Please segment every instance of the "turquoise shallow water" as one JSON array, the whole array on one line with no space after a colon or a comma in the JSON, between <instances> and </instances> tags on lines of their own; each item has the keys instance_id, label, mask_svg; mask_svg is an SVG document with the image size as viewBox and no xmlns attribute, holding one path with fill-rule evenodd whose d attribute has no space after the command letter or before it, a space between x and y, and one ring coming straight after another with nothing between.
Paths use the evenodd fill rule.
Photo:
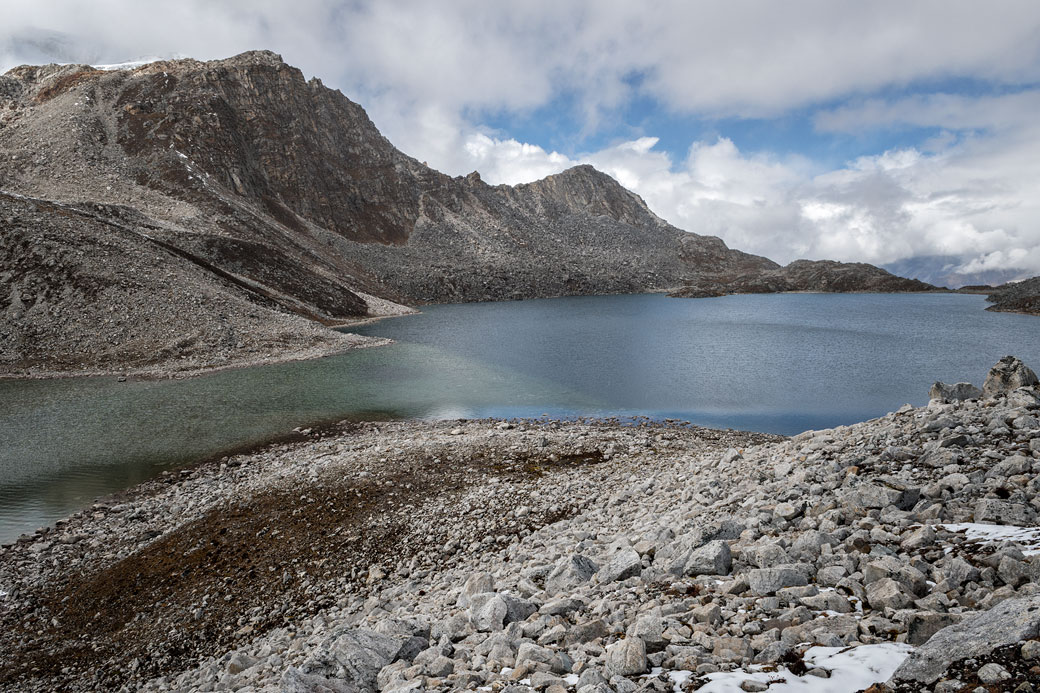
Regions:
<instances>
[{"instance_id":1,"label":"turquoise shallow water","mask_svg":"<svg viewBox=\"0 0 1040 693\"><path fill-rule=\"evenodd\" d=\"M222 372L182 381L118 382L113 378L0 382L0 542L64 516L102 495L128 487L166 469L237 446L260 441L299 426L348 418L428 418L608 415L678 418L701 424L789 434L868 419L908 403L923 404L933 380L981 382L988 368L1007 352L1040 367L1040 317L985 312L982 297L955 295L851 295L795 294L684 300L655 295L590 297L426 307L423 314L379 321L356 331L398 340L392 347L361 350L326 359Z\"/></svg>"}]
</instances>

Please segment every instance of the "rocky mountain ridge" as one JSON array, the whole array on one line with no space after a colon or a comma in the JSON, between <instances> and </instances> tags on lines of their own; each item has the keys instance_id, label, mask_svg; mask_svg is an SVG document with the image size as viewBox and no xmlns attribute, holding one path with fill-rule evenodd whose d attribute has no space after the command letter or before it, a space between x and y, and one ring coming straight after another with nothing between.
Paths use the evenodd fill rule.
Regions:
<instances>
[{"instance_id":1,"label":"rocky mountain ridge","mask_svg":"<svg viewBox=\"0 0 1040 693\"><path fill-rule=\"evenodd\" d=\"M711 282L690 284L670 293L673 297L702 297L749 293L812 292L846 293L859 292L905 293L937 291L941 289L921 281L897 276L881 268L864 263L844 263L833 261L796 260L785 266Z\"/></svg>"},{"instance_id":2,"label":"rocky mountain ridge","mask_svg":"<svg viewBox=\"0 0 1040 693\"><path fill-rule=\"evenodd\" d=\"M9 209L0 221L18 232L7 239L0 283L7 339L0 348L0 373L98 372L108 369L181 369L181 363L249 363L258 354L313 349L328 352L343 346L340 339L303 328L297 340L287 339L281 327L269 329L256 306L277 313L280 326L302 318L326 325L403 310L399 303L455 302L586 294L661 291L683 285L721 286L740 282L773 291L778 264L727 247L720 239L681 231L653 214L641 198L589 166L580 166L525 186L487 186L477 174L453 179L399 152L377 130L361 107L264 50L215 61L170 60L119 70L100 70L84 65L21 66L0 77L0 203ZM117 259L61 247L69 224L93 244L120 225L122 242L162 248L161 258L176 256L191 272L175 270L155 287L128 248ZM59 289L42 294L32 288L64 276L74 285L82 274L115 280L119 275L143 277L136 291L87 302ZM212 306L223 318L201 319L193 285L201 282L238 299ZM194 335L190 343L151 331L145 315L153 313L168 320L170 334L185 329ZM7 271L22 242L51 250L22 257L17 272ZM33 225L18 224L16 208L33 207ZM86 327L96 323L117 326L102 337ZM151 305L147 296L165 290L170 299ZM34 327L38 318L51 325L42 331Z\"/></svg>"}]
</instances>

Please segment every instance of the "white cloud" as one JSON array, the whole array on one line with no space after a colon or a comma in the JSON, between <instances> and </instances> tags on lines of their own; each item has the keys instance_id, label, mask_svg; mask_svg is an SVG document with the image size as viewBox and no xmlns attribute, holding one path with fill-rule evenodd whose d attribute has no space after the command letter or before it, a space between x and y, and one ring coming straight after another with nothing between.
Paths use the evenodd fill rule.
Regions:
<instances>
[{"instance_id":1,"label":"white cloud","mask_svg":"<svg viewBox=\"0 0 1040 693\"><path fill-rule=\"evenodd\" d=\"M704 234L718 235L735 247L785 263L800 258L887 263L915 256L950 255L964 258L961 272L1016 268L1040 273L1040 169L1040 139L1025 138L1033 144L1024 152L1020 137L990 137L953 143L934 153L905 148L855 160L842 168L814 176L807 161L796 158L781 160L762 154L745 155L728 139L693 143L685 160L677 161L655 147L659 141L649 136L571 158L512 140L498 140L480 133L458 134L467 156L457 161L462 170L479 169L490 184L526 182L580 163L591 163L642 196L655 212L678 227Z\"/></svg>"},{"instance_id":2,"label":"white cloud","mask_svg":"<svg viewBox=\"0 0 1040 693\"><path fill-rule=\"evenodd\" d=\"M214 2L191 0L160 4L120 0L51 0L6 0L0 38L5 66L17 59L14 41L35 27L73 35L85 56L111 63L153 54L187 54L201 58L223 57L247 49L270 48L328 83L367 97L393 91L400 103L433 103L454 109L533 109L563 91L574 93L578 109L592 121L638 92L686 113L727 115L761 115L916 81L958 77L1013 84L1040 80L1040 5L1030 0L1008 0L985 3L939 0L837 3L830 0L772 3L662 1L650 7L618 0L532 0L522 3L489 3L482 0L371 2L324 0Z\"/></svg>"},{"instance_id":3,"label":"white cloud","mask_svg":"<svg viewBox=\"0 0 1040 693\"><path fill-rule=\"evenodd\" d=\"M489 182L522 183L582 162L594 164L643 196L656 212L681 228L720 236L734 246L785 261L801 257L884 262L917 255L941 254L965 257L965 269L1023 266L1040 273L1040 128L1034 116L1040 108L1040 67L1040 4L1026 0L841 3L827 0L775 3L661 1L651 6L612 0L532 0L522 3L490 3L483 0L371 2L325 0L147 3L132 1L6 0L0 38L0 69L42 56L109 63L155 54L215 58L266 47L364 105L379 128L402 150L452 175L478 169ZM497 114L528 115L562 99L580 118L587 133L614 121L635 97L696 117L765 117L828 105L812 121L820 132L853 134L878 128L935 128L938 134L925 143L866 156L824 173L811 162L797 157L741 152L728 138L693 142L683 159L661 151L653 132L594 152L561 154L482 126ZM921 84L938 84L949 78L987 85L987 95L914 93ZM877 99L878 92L907 95Z\"/></svg>"},{"instance_id":4,"label":"white cloud","mask_svg":"<svg viewBox=\"0 0 1040 693\"><path fill-rule=\"evenodd\" d=\"M1040 90L1028 89L1019 92L995 95L971 96L943 93L914 95L892 100L871 99L819 112L814 119L817 129L824 132L856 133L866 128L902 126L943 128L951 130L997 130L1030 125L1035 119L1034 114L1040 110Z\"/></svg>"}]
</instances>

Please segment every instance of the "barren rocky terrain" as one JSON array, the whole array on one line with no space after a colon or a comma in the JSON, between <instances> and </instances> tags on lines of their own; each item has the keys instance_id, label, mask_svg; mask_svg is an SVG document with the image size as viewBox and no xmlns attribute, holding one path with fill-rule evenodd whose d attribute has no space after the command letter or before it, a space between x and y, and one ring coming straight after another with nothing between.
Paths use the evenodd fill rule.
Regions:
<instances>
[{"instance_id":1,"label":"barren rocky terrain","mask_svg":"<svg viewBox=\"0 0 1040 693\"><path fill-rule=\"evenodd\" d=\"M1040 277L1034 277L1023 281L1005 284L998 287L990 287L987 291L987 300L993 304L986 310L1005 312L1015 312L1036 315L1040 315Z\"/></svg>"},{"instance_id":2,"label":"barren rocky terrain","mask_svg":"<svg viewBox=\"0 0 1040 693\"><path fill-rule=\"evenodd\" d=\"M722 281L693 283L668 294L677 297L701 297L745 293L816 292L893 292L898 293L935 291L939 289L927 283L894 275L880 268L864 263L843 263L831 261L815 261L797 260L785 266L726 279Z\"/></svg>"},{"instance_id":3,"label":"barren rocky terrain","mask_svg":"<svg viewBox=\"0 0 1040 693\"><path fill-rule=\"evenodd\" d=\"M294 691L541 690L591 693L688 690L782 690L1025 691L1040 684L1039 530L1040 396L1034 372L1010 356L993 368L982 387L936 384L928 407L906 407L874 421L786 438L697 428L677 422L478 421L356 424L299 432L299 440L167 475L10 545L0 555L0 686L3 690Z\"/></svg>"}]
</instances>

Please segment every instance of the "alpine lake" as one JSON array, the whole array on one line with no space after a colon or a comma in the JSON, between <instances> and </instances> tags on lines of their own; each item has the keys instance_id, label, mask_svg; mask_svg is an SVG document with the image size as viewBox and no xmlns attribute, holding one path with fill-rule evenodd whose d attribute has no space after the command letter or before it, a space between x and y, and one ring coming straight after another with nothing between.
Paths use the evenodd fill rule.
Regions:
<instances>
[{"instance_id":1,"label":"alpine lake","mask_svg":"<svg viewBox=\"0 0 1040 693\"><path fill-rule=\"evenodd\" d=\"M392 346L357 350L322 359L229 370L175 381L108 377L0 381L0 542L6 542L90 505L95 498L123 490L167 470L281 437L294 429L344 420L581 417L674 419L704 426L790 434L871 419L907 404L925 405L933 381L981 383L990 367L1004 354L1014 354L1033 367L1040 367L1040 317L988 312L982 296L950 294L781 294L679 300L661 295L598 296L423 307L422 313L364 324L348 331L397 340Z\"/></svg>"}]
</instances>

